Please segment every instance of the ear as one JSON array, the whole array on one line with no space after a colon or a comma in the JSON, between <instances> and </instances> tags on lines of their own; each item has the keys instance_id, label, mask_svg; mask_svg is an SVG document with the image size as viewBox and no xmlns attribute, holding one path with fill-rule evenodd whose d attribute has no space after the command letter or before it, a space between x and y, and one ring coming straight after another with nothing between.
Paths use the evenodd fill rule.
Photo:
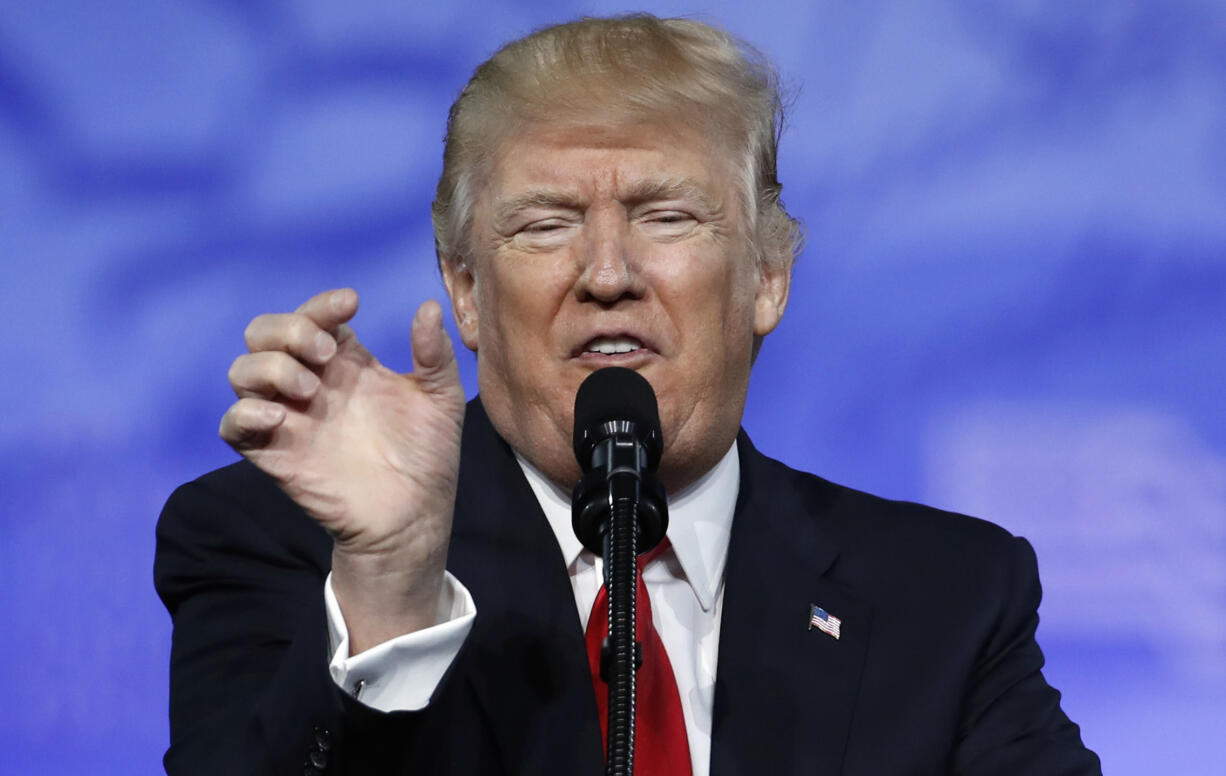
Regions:
<instances>
[{"instance_id":1,"label":"ear","mask_svg":"<svg viewBox=\"0 0 1226 776\"><path fill-rule=\"evenodd\" d=\"M758 339L772 332L782 319L789 298L792 264L790 252L784 255L764 256L759 270L759 285L755 299L754 334Z\"/></svg>"},{"instance_id":2,"label":"ear","mask_svg":"<svg viewBox=\"0 0 1226 776\"><path fill-rule=\"evenodd\" d=\"M458 331L463 342L471 351L477 352L479 327L478 308L476 301L476 276L469 263L458 257L442 259L440 267L450 300Z\"/></svg>"}]
</instances>

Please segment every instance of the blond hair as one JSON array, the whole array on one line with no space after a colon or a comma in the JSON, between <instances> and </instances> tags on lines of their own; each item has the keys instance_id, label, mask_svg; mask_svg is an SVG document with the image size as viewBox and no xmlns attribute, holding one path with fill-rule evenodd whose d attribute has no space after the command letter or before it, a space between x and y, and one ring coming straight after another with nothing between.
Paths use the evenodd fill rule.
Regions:
<instances>
[{"instance_id":1,"label":"blond hair","mask_svg":"<svg viewBox=\"0 0 1226 776\"><path fill-rule=\"evenodd\" d=\"M801 226L783 207L777 175L777 147L783 120L783 107L776 73L766 58L746 43L711 25L689 19L661 19L646 13L606 18L589 18L544 28L507 44L477 68L451 108L446 132L443 168L431 212L439 261L465 263L471 252L469 235L475 198L500 143L528 122L580 120L589 122L684 119L699 122L710 139L727 142L727 151L735 156L753 251L760 262L791 262L804 242Z\"/></svg>"}]
</instances>

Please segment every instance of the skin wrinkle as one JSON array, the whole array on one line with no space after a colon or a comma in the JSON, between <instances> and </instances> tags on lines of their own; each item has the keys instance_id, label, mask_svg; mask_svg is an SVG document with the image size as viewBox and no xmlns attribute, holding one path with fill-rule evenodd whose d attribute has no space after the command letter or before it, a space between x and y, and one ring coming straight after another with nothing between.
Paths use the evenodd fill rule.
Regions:
<instances>
[{"instance_id":1,"label":"skin wrinkle","mask_svg":"<svg viewBox=\"0 0 1226 776\"><path fill-rule=\"evenodd\" d=\"M507 141L534 124L604 126L659 123L662 115L713 141L711 150L729 160L729 172L739 180L737 204L744 209L756 261L777 265L771 271L788 269L803 241L803 232L778 201L780 187L775 175L777 138L783 123L783 105L778 78L768 60L750 44L700 22L684 19L658 19L646 14L631 14L612 19L590 19L546 28L502 48L476 71L449 114L444 165L432 211L439 263L469 264L473 256L473 207L492 163Z\"/></svg>"},{"instance_id":2,"label":"skin wrinkle","mask_svg":"<svg viewBox=\"0 0 1226 776\"><path fill-rule=\"evenodd\" d=\"M462 245L471 248L466 252L440 256L440 266L446 263L469 264L482 247L476 230L477 210L482 207L481 198L492 189L497 170L520 146L522 140L546 133L571 130L585 134L585 144L592 148L616 150L619 137L628 133L665 138L676 135L678 127L703 138L709 153L733 161L722 173L725 179L739 181L732 189L735 196L725 198L733 202L749 225L746 235L756 234L758 219L758 198L752 185L746 185L756 167L753 154L747 155L738 140L742 130L714 121L709 109L699 105L665 106L648 114L640 114L627 105L592 103L592 94L603 88L596 83L583 91L582 108L569 111L550 110L548 105L537 106L535 117L510 115L499 119L499 133L491 126L484 134L499 134L499 139L488 142L489 152L475 155L465 184L471 204L466 223L459 231ZM708 195L696 181L664 178L642 184L645 189L658 185L663 188L676 186L681 194L688 187L703 200ZM583 204L577 201L567 202L567 192L541 191L543 206L554 197L577 208ZM515 208L515 203L498 202L494 217L494 224L502 223L501 216ZM706 203L713 217L724 214L723 201ZM748 243L756 258L761 258L755 241L751 238ZM639 196L648 197L652 192L645 190ZM669 116L669 120L660 120L660 114Z\"/></svg>"},{"instance_id":3,"label":"skin wrinkle","mask_svg":"<svg viewBox=\"0 0 1226 776\"><path fill-rule=\"evenodd\" d=\"M477 353L481 396L496 428L532 464L563 488L577 480L578 466L569 453L574 394L583 378L606 360L574 355L595 335L629 335L655 348L627 353L631 365L651 381L660 399L665 448L661 474L670 490L686 486L722 456L738 432L756 342L777 324L786 298L788 269L761 268L754 259L742 207L724 208L724 203L736 201L738 182L715 144L688 124L586 127L536 127L505 144L473 211L474 244L480 246L468 266L445 265L444 272L464 343Z\"/></svg>"},{"instance_id":4,"label":"skin wrinkle","mask_svg":"<svg viewBox=\"0 0 1226 776\"><path fill-rule=\"evenodd\" d=\"M695 214L706 222L723 216L723 206L707 194L695 179L687 177L640 181L619 200L630 209L641 208L648 205L664 206L671 203L697 210ZM580 194L542 188L530 190L495 203L493 221L495 232L507 237L519 228L518 217L531 210L564 211L569 215L581 216L588 205Z\"/></svg>"}]
</instances>

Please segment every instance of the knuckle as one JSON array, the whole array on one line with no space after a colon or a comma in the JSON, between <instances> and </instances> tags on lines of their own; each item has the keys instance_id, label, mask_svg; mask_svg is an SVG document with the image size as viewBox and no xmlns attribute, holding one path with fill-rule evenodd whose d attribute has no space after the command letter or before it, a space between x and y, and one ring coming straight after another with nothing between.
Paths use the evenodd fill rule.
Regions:
<instances>
[{"instance_id":1,"label":"knuckle","mask_svg":"<svg viewBox=\"0 0 1226 776\"><path fill-rule=\"evenodd\" d=\"M306 316L300 315L295 315L292 320L288 328L287 335L288 343L296 347L300 347L310 342L314 332L315 326Z\"/></svg>"},{"instance_id":2,"label":"knuckle","mask_svg":"<svg viewBox=\"0 0 1226 776\"><path fill-rule=\"evenodd\" d=\"M267 327L270 316L269 314L261 314L252 319L248 324L244 330L244 340L248 347L252 348L258 340L260 333Z\"/></svg>"},{"instance_id":3,"label":"knuckle","mask_svg":"<svg viewBox=\"0 0 1226 776\"><path fill-rule=\"evenodd\" d=\"M259 416L258 409L251 400L245 400L238 405L237 410L236 417L237 424L240 430L245 433L249 433L256 429L258 425L257 421Z\"/></svg>"},{"instance_id":4,"label":"knuckle","mask_svg":"<svg viewBox=\"0 0 1226 776\"><path fill-rule=\"evenodd\" d=\"M284 391L292 385L297 372L297 363L291 359L277 359L270 365L268 377L269 382L279 390Z\"/></svg>"},{"instance_id":5,"label":"knuckle","mask_svg":"<svg viewBox=\"0 0 1226 776\"><path fill-rule=\"evenodd\" d=\"M218 433L221 438L226 441L232 441L237 437L235 416L236 412L237 404L230 406L222 416L219 423Z\"/></svg>"},{"instance_id":6,"label":"knuckle","mask_svg":"<svg viewBox=\"0 0 1226 776\"><path fill-rule=\"evenodd\" d=\"M236 358L231 364L227 373L227 378L231 385L236 385L242 380L248 356L244 355Z\"/></svg>"}]
</instances>

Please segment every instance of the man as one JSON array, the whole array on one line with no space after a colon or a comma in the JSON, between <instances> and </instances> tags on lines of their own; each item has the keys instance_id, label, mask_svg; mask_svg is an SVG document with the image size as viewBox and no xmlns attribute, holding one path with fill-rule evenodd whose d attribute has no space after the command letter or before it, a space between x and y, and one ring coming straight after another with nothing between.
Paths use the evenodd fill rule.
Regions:
<instances>
[{"instance_id":1,"label":"man","mask_svg":"<svg viewBox=\"0 0 1226 776\"><path fill-rule=\"evenodd\" d=\"M672 765L639 761L640 771L701 774L1098 773L1098 765L1044 680L1034 632L1039 590L1030 546L981 521L876 499L788 469L758 454L739 429L754 355L784 314L798 231L781 204L775 166L780 103L773 73L759 57L721 31L696 22L639 16L564 24L511 43L478 69L452 109L434 217L440 266L462 341L477 354L480 397L466 406L438 304L423 304L412 321L413 374L393 374L362 348L349 325L359 301L350 289L317 295L292 314L259 316L245 332L249 350L229 371L238 400L223 416L220 434L248 459L176 490L160 521L156 584L174 620L169 773L599 773L602 743L584 630L600 586L600 563L570 535L567 492L581 473L570 446L574 393L588 373L608 365L633 368L649 380L659 398L664 450L659 472L670 496L670 543L644 569L654 625L667 652L683 725L668 744Z\"/></svg>"}]
</instances>

